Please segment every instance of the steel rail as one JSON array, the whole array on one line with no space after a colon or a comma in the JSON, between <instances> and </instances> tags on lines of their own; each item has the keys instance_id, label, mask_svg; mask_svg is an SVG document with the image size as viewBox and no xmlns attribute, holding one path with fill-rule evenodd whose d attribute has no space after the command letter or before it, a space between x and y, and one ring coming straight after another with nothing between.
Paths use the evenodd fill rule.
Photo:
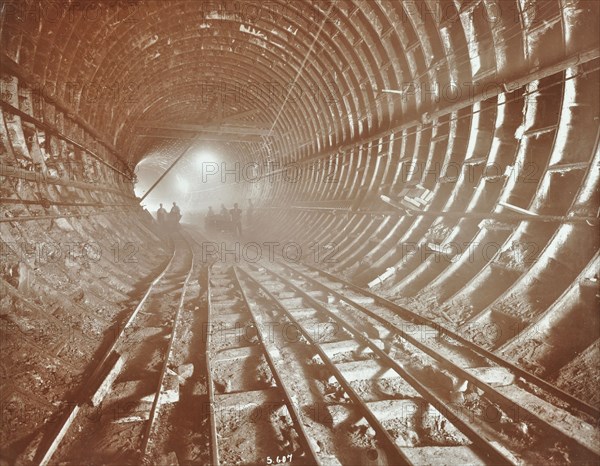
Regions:
<instances>
[{"instance_id":1,"label":"steel rail","mask_svg":"<svg viewBox=\"0 0 600 466\"><path fill-rule=\"evenodd\" d=\"M539 416L530 409L514 401L495 389L490 385L467 371L416 338L408 334L398 326L381 317L360 304L342 294L293 268L286 264L281 264L303 279L314 283L318 286L325 289L330 293L371 318L377 321L426 354L436 360L444 367L448 367L456 374L472 383L480 389L484 391L489 398L498 403L508 408L507 411L518 413L518 417L524 415L529 419L535 420L538 425L543 425L559 438L563 438L574 447L582 448L586 450L598 459L600 457L599 453L577 439L570 436Z\"/></svg>"},{"instance_id":2,"label":"steel rail","mask_svg":"<svg viewBox=\"0 0 600 466\"><path fill-rule=\"evenodd\" d=\"M439 323L420 315L401 306L381 296L371 292L321 269L307 263L303 263L304 266L326 277L331 280L342 284L360 294L373 298L377 304L378 303L398 313L401 317L418 324L431 326L451 338L463 344L476 353L500 365L507 367L517 375L523 378L528 382L537 385L568 404L593 417L598 421L600 418L600 411L596 408L577 398L565 392L559 388L521 368L491 351L485 349Z\"/></svg>"},{"instance_id":3,"label":"steel rail","mask_svg":"<svg viewBox=\"0 0 600 466\"><path fill-rule=\"evenodd\" d=\"M117 194L127 199L137 200L137 197L128 194L121 189L108 186L101 181L87 180L89 181L79 181L55 175L42 171L28 170L11 165L0 164L0 177L13 178L28 181L35 183L43 183L47 185L52 185L65 186L84 190L92 192L109 192Z\"/></svg>"},{"instance_id":4,"label":"steel rail","mask_svg":"<svg viewBox=\"0 0 600 466\"><path fill-rule=\"evenodd\" d=\"M518 214L499 212L471 212L449 211L432 211L414 210L402 207L387 197L382 201L399 211L400 215L411 217L420 217L435 218L440 217L453 219L492 220L507 222L518 222L522 221L529 222L558 223L586 223L593 222L597 225L599 218L591 216L584 217L563 215L549 215L533 213L529 215L525 214ZM503 208L508 209L509 207L499 204Z\"/></svg>"},{"instance_id":5,"label":"steel rail","mask_svg":"<svg viewBox=\"0 0 600 466\"><path fill-rule=\"evenodd\" d=\"M45 198L37 200L24 199L20 199L0 198L0 204L34 205L38 205L48 209L51 206L81 207L129 207L127 206L137 207L136 205L128 204L113 204L91 203L75 203L51 201L51 200Z\"/></svg>"},{"instance_id":6,"label":"steel rail","mask_svg":"<svg viewBox=\"0 0 600 466\"><path fill-rule=\"evenodd\" d=\"M300 211L319 212L325 212L330 214L351 215L389 216L394 217L400 216L418 218L416 217L435 218L442 217L446 219L471 220L494 220L502 222L533 222L550 223L573 224L585 223L591 226L596 226L600 218L591 216L581 217L580 216L574 217L555 215L522 215L506 213L486 212L435 211L422 211L405 209L391 202L383 201L398 210L391 211L385 210L355 210L348 208L295 206L287 207L274 207L269 209L280 210L287 210L292 209ZM589 222L594 222L594 225L590 225Z\"/></svg>"},{"instance_id":7,"label":"steel rail","mask_svg":"<svg viewBox=\"0 0 600 466\"><path fill-rule=\"evenodd\" d=\"M0 218L0 223L25 222L30 221L53 220L63 218L70 218L85 217L109 214L113 214L126 213L126 211L119 209L120 210L115 210L95 212L83 213L72 214L52 215L28 216L6 217ZM134 207L137 209L137 206L131 206Z\"/></svg>"},{"instance_id":8,"label":"steel rail","mask_svg":"<svg viewBox=\"0 0 600 466\"><path fill-rule=\"evenodd\" d=\"M356 339L368 347L381 358L382 363L393 369L421 395L423 399L440 412L468 438L473 442L473 448L483 457L488 459L491 464L515 464L512 456L496 446L495 442L479 429L472 426L461 412L452 407L410 373L400 364L393 359L376 345L370 338L366 337L357 329L326 308L323 304L287 279L271 269L267 269L270 273L295 291L314 307L336 322Z\"/></svg>"},{"instance_id":9,"label":"steel rail","mask_svg":"<svg viewBox=\"0 0 600 466\"><path fill-rule=\"evenodd\" d=\"M241 271L262 290L284 313L287 319L291 321L309 344L313 347L319 355L321 359L334 376L364 417L373 428L379 437L385 449L389 453L394 454L395 465L411 465L412 463L397 444L389 433L368 407L365 402L345 379L341 372L330 359L322 348L310 335L279 299L275 296L263 285L247 271L243 270Z\"/></svg>"},{"instance_id":10,"label":"steel rail","mask_svg":"<svg viewBox=\"0 0 600 466\"><path fill-rule=\"evenodd\" d=\"M301 445L305 453L308 457L308 464L320 466L322 464L317 455L307 433L298 410L292 400L292 396L288 388L279 374L274 360L267 347L266 341L261 327L258 322L254 313L251 308L246 292L242 284L238 274L238 267L233 266L234 275L243 298L246 308L257 331L257 335L264 351L265 358L278 386L284 394L284 401L296 430L299 435Z\"/></svg>"},{"instance_id":11,"label":"steel rail","mask_svg":"<svg viewBox=\"0 0 600 466\"><path fill-rule=\"evenodd\" d=\"M217 428L216 424L215 409L216 403L215 401L214 386L212 377L210 356L211 334L210 328L206 333L206 348L205 355L207 378L207 391L209 403L209 418L210 432L209 439L212 462L212 466L220 466L220 458L218 446ZM209 266L207 276L207 289L206 293L207 297L207 324L210 324L211 320L211 308L212 304L211 295L211 283L210 278L212 266ZM192 238L192 240L198 244L196 240Z\"/></svg>"},{"instance_id":12,"label":"steel rail","mask_svg":"<svg viewBox=\"0 0 600 466\"><path fill-rule=\"evenodd\" d=\"M160 399L162 395L162 389L169 362L173 351L173 347L176 341L177 329L185 302L185 297L188 285L194 271L195 257L193 248L188 241L184 239L190 251L191 257L191 264L182 287L181 296L179 302L173 321L171 334L162 367L151 409L142 440L142 446L141 451L142 457L146 457L151 446L151 440L157 419L160 413ZM179 235L183 238L183 235Z\"/></svg>"},{"instance_id":13,"label":"steel rail","mask_svg":"<svg viewBox=\"0 0 600 466\"><path fill-rule=\"evenodd\" d=\"M66 403L69 407L57 422L52 423L54 427L52 430L53 435L50 443L43 449L44 439L38 449L34 459L34 463L44 466L48 464L56 450L59 446L82 406L90 400L94 393L96 386L100 386L103 383L99 379L102 373L106 371L107 367L114 357L118 355L115 350L126 330L132 323L147 299L155 285L162 279L172 265L175 255L175 250L174 248L172 254L164 269L161 272L151 283L141 300L129 316L125 324L96 365L89 377L86 377L75 398L75 402ZM99 381L99 383L94 383L94 387L89 386L89 381Z\"/></svg>"}]
</instances>

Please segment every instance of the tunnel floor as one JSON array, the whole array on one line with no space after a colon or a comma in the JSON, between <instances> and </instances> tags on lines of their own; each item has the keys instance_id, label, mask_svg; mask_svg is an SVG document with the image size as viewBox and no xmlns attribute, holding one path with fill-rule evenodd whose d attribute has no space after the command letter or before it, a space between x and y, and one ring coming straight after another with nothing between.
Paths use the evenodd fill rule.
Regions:
<instances>
[{"instance_id":1,"label":"tunnel floor","mask_svg":"<svg viewBox=\"0 0 600 466\"><path fill-rule=\"evenodd\" d=\"M274 252L275 241L250 228L240 240L233 233L189 225L166 231L149 224L155 242L146 264L119 315L119 325L108 328L88 367L81 367L86 377L40 386L41 391L72 387L55 398L70 400L65 411L53 423L38 430L33 442L9 445L16 457L57 464L138 464L142 460L154 464L423 464L438 461L448 464L514 462L529 464L581 464L593 462L599 453L595 424L597 409L573 396L563 391L524 368L488 350L496 339L472 342L459 331L418 312L352 283L353 276L336 277L334 261L323 266L312 254L296 255L299 245L280 255ZM73 296L89 305L92 288ZM55 375L64 377L62 368L45 366ZM559 380L579 368L567 365ZM22 325L25 315L17 313L14 323ZM64 359L66 347L57 353Z\"/></svg>"}]
</instances>

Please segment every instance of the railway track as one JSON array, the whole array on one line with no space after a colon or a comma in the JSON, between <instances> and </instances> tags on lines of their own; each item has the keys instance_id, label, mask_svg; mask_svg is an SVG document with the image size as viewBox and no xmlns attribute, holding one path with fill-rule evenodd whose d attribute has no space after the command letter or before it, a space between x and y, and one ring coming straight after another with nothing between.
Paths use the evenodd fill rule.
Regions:
<instances>
[{"instance_id":1,"label":"railway track","mask_svg":"<svg viewBox=\"0 0 600 466\"><path fill-rule=\"evenodd\" d=\"M95 461L105 464L210 464L215 466L289 464L295 465L514 464L595 464L599 461L598 411L456 334L393 303L312 266L282 263L234 265L220 262L206 268L206 322L187 333L201 334L206 348L195 368L206 367L191 379L206 389L188 385L189 397L178 390L186 377L177 373L183 345L193 354L194 344L180 342L180 322L197 269L192 242L181 235L175 238L173 255L119 329L72 406L38 450L37 463L85 464L88 450L95 451ZM204 318L194 311L195 317L198 325ZM200 456L182 451L202 450ZM191 409L196 414L180 415Z\"/></svg>"},{"instance_id":2,"label":"railway track","mask_svg":"<svg viewBox=\"0 0 600 466\"><path fill-rule=\"evenodd\" d=\"M324 272L305 266L271 265L240 273L260 296L267 297L263 304L276 309L270 316L273 322L289 321L322 365L322 394L332 389L341 396L337 401L326 403L325 408L349 406L363 419L348 425L350 429L362 424L372 438L368 452L380 452L393 464L465 463L476 464L592 464L598 461L598 436L593 409L563 394L562 400L544 384L535 384L536 378L513 370L510 366L488 357L476 348L453 339L434 325L417 324L375 298ZM323 337L317 329L333 326L336 335ZM334 441L328 446L335 457L340 456L340 444Z\"/></svg>"},{"instance_id":3,"label":"railway track","mask_svg":"<svg viewBox=\"0 0 600 466\"><path fill-rule=\"evenodd\" d=\"M297 408L297 401L282 370L282 356L264 324L263 317L252 302L235 269L226 265L214 265L209 280L209 320L211 324L209 331L207 358L211 427L211 439L212 465L247 464L275 464L283 462L317 465L321 464L315 452L315 442L309 438Z\"/></svg>"},{"instance_id":4,"label":"railway track","mask_svg":"<svg viewBox=\"0 0 600 466\"><path fill-rule=\"evenodd\" d=\"M158 447L164 440L160 422L161 408L178 400L181 377L172 370L172 356L178 336L178 327L186 295L194 270L194 251L189 241L180 233L174 237L174 251L165 268L152 282L139 302L116 332L92 373L55 429L47 436L37 454L39 464L84 464L89 462L88 451L95 451L95 461L110 464L138 464L142 462L153 463L162 453Z\"/></svg>"},{"instance_id":5,"label":"railway track","mask_svg":"<svg viewBox=\"0 0 600 466\"><path fill-rule=\"evenodd\" d=\"M346 296L351 302L353 294L368 300L375 304L375 309L383 307L413 324L418 325L421 332L427 332L433 329L458 342L477 354L495 363L508 369L534 386L547 393L556 402L562 402L564 408L576 415L587 415L589 420L593 422L600 420L600 410L577 398L535 375L517 366L493 352L457 332L445 327L441 324L409 310L381 296L359 287L328 272L304 263L301 267L295 268L287 267L287 268L310 278L312 282L319 282L327 287L328 284L336 288L338 294ZM515 335L515 340L521 336Z\"/></svg>"}]
</instances>

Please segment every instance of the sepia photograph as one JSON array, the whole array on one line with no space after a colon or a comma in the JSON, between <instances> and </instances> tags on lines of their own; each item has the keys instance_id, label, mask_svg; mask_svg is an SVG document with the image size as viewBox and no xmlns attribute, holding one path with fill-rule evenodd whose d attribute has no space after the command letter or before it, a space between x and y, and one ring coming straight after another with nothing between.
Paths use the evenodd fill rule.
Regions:
<instances>
[{"instance_id":1,"label":"sepia photograph","mask_svg":"<svg viewBox=\"0 0 600 466\"><path fill-rule=\"evenodd\" d=\"M0 0L0 466L600 466L600 0Z\"/></svg>"}]
</instances>

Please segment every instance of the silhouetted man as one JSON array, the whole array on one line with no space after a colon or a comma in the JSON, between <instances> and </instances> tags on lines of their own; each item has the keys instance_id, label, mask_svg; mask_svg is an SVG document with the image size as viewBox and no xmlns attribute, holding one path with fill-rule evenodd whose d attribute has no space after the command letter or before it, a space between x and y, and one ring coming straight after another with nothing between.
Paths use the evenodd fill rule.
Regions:
<instances>
[{"instance_id":1,"label":"silhouetted man","mask_svg":"<svg viewBox=\"0 0 600 466\"><path fill-rule=\"evenodd\" d=\"M173 202L173 205L171 209L169 214L171 223L172 223L174 227L177 227L181 218L181 212L179 206L177 206L176 202Z\"/></svg>"},{"instance_id":2,"label":"silhouetted man","mask_svg":"<svg viewBox=\"0 0 600 466\"><path fill-rule=\"evenodd\" d=\"M234 209L231 210L231 216L233 227L233 231L239 235L240 237L242 234L242 210L240 209L239 208L237 203L234 204Z\"/></svg>"},{"instance_id":3,"label":"silhouetted man","mask_svg":"<svg viewBox=\"0 0 600 466\"><path fill-rule=\"evenodd\" d=\"M213 210L212 206L209 206L207 214L205 218L205 225L207 229L210 229L214 227L216 222L215 216L216 216Z\"/></svg>"},{"instance_id":4,"label":"silhouetted man","mask_svg":"<svg viewBox=\"0 0 600 466\"><path fill-rule=\"evenodd\" d=\"M166 209L164 209L162 202L157 212L157 220L160 228L163 228L167 220L167 213Z\"/></svg>"}]
</instances>

